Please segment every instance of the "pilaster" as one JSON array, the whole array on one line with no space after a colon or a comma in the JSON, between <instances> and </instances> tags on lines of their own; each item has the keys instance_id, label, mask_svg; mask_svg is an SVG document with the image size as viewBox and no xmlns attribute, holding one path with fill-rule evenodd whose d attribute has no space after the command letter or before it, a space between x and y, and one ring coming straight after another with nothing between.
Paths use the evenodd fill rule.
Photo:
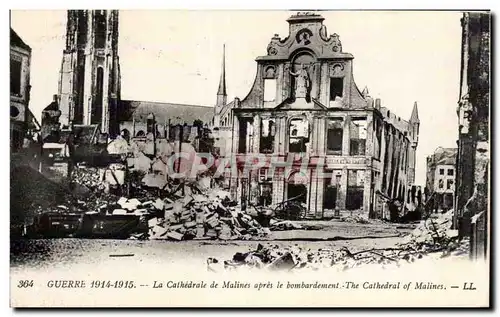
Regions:
<instances>
[{"instance_id":1,"label":"pilaster","mask_svg":"<svg viewBox=\"0 0 500 317\"><path fill-rule=\"evenodd\" d=\"M342 155L345 156L349 156L350 154L350 129L351 119L349 115L347 115L344 120L343 131L342 151Z\"/></svg>"},{"instance_id":2,"label":"pilaster","mask_svg":"<svg viewBox=\"0 0 500 317\"><path fill-rule=\"evenodd\" d=\"M341 177L339 191L337 194L337 205L341 211L346 209L346 199L348 180L348 171L347 167L343 167Z\"/></svg>"}]
</instances>

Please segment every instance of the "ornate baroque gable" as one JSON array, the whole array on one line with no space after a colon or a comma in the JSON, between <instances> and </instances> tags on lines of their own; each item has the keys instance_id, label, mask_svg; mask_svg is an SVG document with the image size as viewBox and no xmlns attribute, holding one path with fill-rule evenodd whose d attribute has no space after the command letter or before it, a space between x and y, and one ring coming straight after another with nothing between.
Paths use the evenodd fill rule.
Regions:
<instances>
[{"instance_id":1,"label":"ornate baroque gable","mask_svg":"<svg viewBox=\"0 0 500 317\"><path fill-rule=\"evenodd\" d=\"M326 26L322 23L324 19L322 16L312 13L299 13L291 17L287 20L290 25L290 30L289 34L286 38L282 39L276 33L273 37L267 48L267 53L269 57L279 59L288 59L293 52L301 48L307 48L314 52L319 58L333 58L352 57L351 54L342 52L342 45L338 34L333 34L328 37Z\"/></svg>"}]
</instances>

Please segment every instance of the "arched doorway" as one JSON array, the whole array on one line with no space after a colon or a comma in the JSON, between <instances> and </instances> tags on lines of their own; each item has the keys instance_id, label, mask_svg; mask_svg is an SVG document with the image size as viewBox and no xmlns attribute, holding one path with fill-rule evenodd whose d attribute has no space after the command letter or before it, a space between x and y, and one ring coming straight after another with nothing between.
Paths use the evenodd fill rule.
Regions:
<instances>
[{"instance_id":1,"label":"arched doorway","mask_svg":"<svg viewBox=\"0 0 500 317\"><path fill-rule=\"evenodd\" d=\"M293 199L295 201L306 204L307 202L307 190L308 176L303 173L299 171L295 171L288 177L287 184L287 200Z\"/></svg>"}]
</instances>

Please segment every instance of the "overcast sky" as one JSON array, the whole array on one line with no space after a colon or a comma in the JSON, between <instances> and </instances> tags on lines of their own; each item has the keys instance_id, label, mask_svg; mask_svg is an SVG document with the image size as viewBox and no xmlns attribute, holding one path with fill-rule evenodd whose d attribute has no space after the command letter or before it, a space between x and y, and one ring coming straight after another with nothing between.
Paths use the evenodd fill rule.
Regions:
<instances>
[{"instance_id":1,"label":"overcast sky","mask_svg":"<svg viewBox=\"0 0 500 317\"><path fill-rule=\"evenodd\" d=\"M222 45L226 43L226 72L228 100L245 97L254 81L256 70L255 57L266 54L266 47L274 33L284 38L288 35L288 24L285 20L294 12L279 11L153 11L121 10L120 14L119 39L119 50L123 99L158 101L212 106L215 102L221 66ZM386 12L326 11L322 13L329 34L339 33L343 51L354 54L354 79L361 91L366 85L373 97L382 99L382 104L404 119L409 120L414 102L418 101L420 121L420 141L417 152L417 183L425 185L426 156L431 155L438 146L456 147L457 129L456 107L459 96L461 30L460 25L461 13L447 11L437 12ZM30 107L38 118L43 108L51 102L52 95L57 93L58 77L65 40L66 11L11 11L11 25L32 49L31 85L32 91Z\"/></svg>"}]
</instances>

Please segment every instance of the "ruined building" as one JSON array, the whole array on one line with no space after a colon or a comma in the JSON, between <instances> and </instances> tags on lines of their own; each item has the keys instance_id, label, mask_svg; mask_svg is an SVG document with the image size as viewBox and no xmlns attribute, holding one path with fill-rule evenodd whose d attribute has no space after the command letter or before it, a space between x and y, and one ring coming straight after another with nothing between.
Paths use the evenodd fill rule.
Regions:
<instances>
[{"instance_id":1,"label":"ruined building","mask_svg":"<svg viewBox=\"0 0 500 317\"><path fill-rule=\"evenodd\" d=\"M489 172L490 150L489 142L490 130L489 120L490 98L490 12L466 12L462 18L462 47L460 93L459 105L457 110L459 125L457 168L456 186L457 186L455 206L456 214L455 224L459 229L462 236L472 235L471 254L473 258L486 256L488 244L489 198Z\"/></svg>"},{"instance_id":2,"label":"ruined building","mask_svg":"<svg viewBox=\"0 0 500 317\"><path fill-rule=\"evenodd\" d=\"M118 10L69 10L67 16L66 44L63 54L59 85L59 96L60 122L63 127L74 124L93 125L100 125L101 132L116 135L118 131L117 121L118 105L120 98L120 75L118 51Z\"/></svg>"},{"instance_id":3,"label":"ruined building","mask_svg":"<svg viewBox=\"0 0 500 317\"><path fill-rule=\"evenodd\" d=\"M322 218L326 212L337 208L341 210L362 210L365 215L372 217L382 217L385 203L390 199L406 200L415 177L415 154L418 143L419 126L418 109L416 102L408 122L384 107L379 99L373 100L366 87L361 93L353 79L353 56L343 50L338 34L328 35L322 16L308 13L294 15L287 20L289 24L289 34L284 39L275 34L267 48L267 55L258 57L256 79L248 95L241 100L237 98L224 106L225 96L224 85L219 91L221 98L217 119L222 127L232 127L232 143L229 150L226 146L225 154L238 163L237 173L231 173L230 183L232 195L243 204L276 204L288 199L295 198L307 208L307 218ZM268 161L263 167L246 173L243 166L248 163L247 158L258 155ZM287 161L292 168L286 168Z\"/></svg>"},{"instance_id":4,"label":"ruined building","mask_svg":"<svg viewBox=\"0 0 500 317\"><path fill-rule=\"evenodd\" d=\"M31 49L11 27L10 32L10 148L11 152L17 152L23 145L23 141L28 128L30 113L28 108L30 97L30 75Z\"/></svg>"},{"instance_id":5,"label":"ruined building","mask_svg":"<svg viewBox=\"0 0 500 317\"><path fill-rule=\"evenodd\" d=\"M158 139L170 140L174 138L192 139L199 136L200 132L191 132L193 126L200 127L212 121L213 108L195 105L183 105L170 103L130 100L121 100L121 82L118 50L119 28L119 10L68 10L67 15L66 45L64 50L59 83L59 91L52 103L43 111L47 130L52 130L54 125L58 125L61 129L88 131L91 142L98 142L98 138L107 141L121 135L128 140L134 139L142 143L154 142Z\"/></svg>"},{"instance_id":6,"label":"ruined building","mask_svg":"<svg viewBox=\"0 0 500 317\"><path fill-rule=\"evenodd\" d=\"M448 210L453 208L454 204L455 194L456 162L457 152L457 148L442 148L440 147L431 155L427 157L426 182L426 199L431 200L429 203L429 209L435 212Z\"/></svg>"}]
</instances>

